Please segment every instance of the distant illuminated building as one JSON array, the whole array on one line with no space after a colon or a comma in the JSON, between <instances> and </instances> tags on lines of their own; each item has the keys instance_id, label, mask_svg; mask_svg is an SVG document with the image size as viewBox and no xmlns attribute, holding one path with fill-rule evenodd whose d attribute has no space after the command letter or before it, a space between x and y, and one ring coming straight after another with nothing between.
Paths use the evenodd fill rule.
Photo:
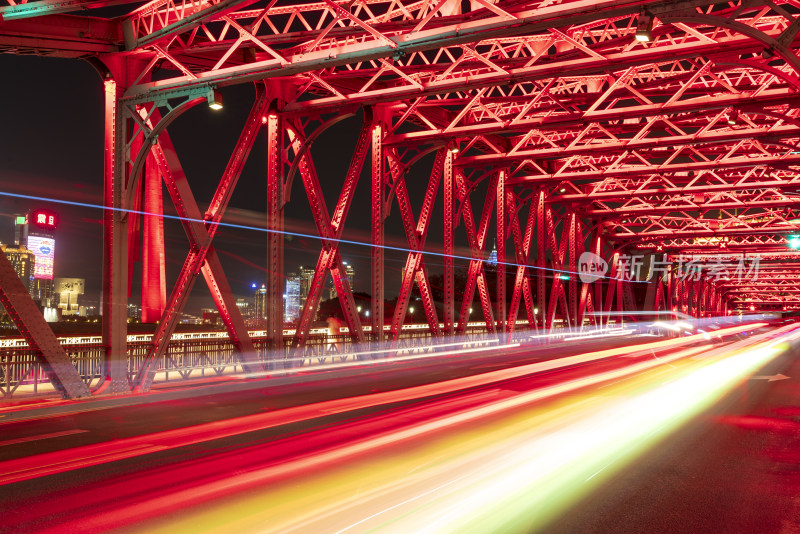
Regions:
<instances>
[{"instance_id":1,"label":"distant illuminated building","mask_svg":"<svg viewBox=\"0 0 800 534\"><path fill-rule=\"evenodd\" d=\"M253 321L254 317L254 309L253 302L250 301L250 299L242 298L236 298L236 305L243 320L247 326L252 326Z\"/></svg>"},{"instance_id":2,"label":"distant illuminated building","mask_svg":"<svg viewBox=\"0 0 800 534\"><path fill-rule=\"evenodd\" d=\"M33 285L31 293L34 300L39 301L44 307L52 307L54 303L54 287L53 282L55 242L54 233L58 223L58 218L55 213L39 209L28 214L24 225L20 225L19 220L15 221L15 237L25 238L25 243L20 243L27 246L36 257Z\"/></svg>"},{"instance_id":3,"label":"distant illuminated building","mask_svg":"<svg viewBox=\"0 0 800 534\"><path fill-rule=\"evenodd\" d=\"M343 261L344 269L345 274L348 280L350 288L354 291L355 270L354 270L353 266L346 261Z\"/></svg>"},{"instance_id":4,"label":"distant illuminated building","mask_svg":"<svg viewBox=\"0 0 800 534\"><path fill-rule=\"evenodd\" d=\"M301 292L301 278L298 276L291 275L287 278L284 296L284 321L287 323L296 323L300 316L301 304L300 296Z\"/></svg>"},{"instance_id":5,"label":"distant illuminated building","mask_svg":"<svg viewBox=\"0 0 800 534\"><path fill-rule=\"evenodd\" d=\"M85 279L73 278L54 278L54 291L58 298L58 307L61 311L62 316L79 314L80 308L78 302L78 296L84 294L85 288Z\"/></svg>"},{"instance_id":6,"label":"distant illuminated building","mask_svg":"<svg viewBox=\"0 0 800 534\"><path fill-rule=\"evenodd\" d=\"M304 307L307 300L313 278L316 269L307 267L301 266L299 268L300 294L300 305Z\"/></svg>"},{"instance_id":7,"label":"distant illuminated building","mask_svg":"<svg viewBox=\"0 0 800 534\"><path fill-rule=\"evenodd\" d=\"M344 273L348 281L351 291L354 291L354 287L355 271L352 265L346 261L342 261L342 265L344 268ZM336 285L332 284L329 290L329 298L332 299L338 297L335 286Z\"/></svg>"},{"instance_id":8,"label":"distant illuminated building","mask_svg":"<svg viewBox=\"0 0 800 534\"><path fill-rule=\"evenodd\" d=\"M266 285L263 283L259 289L254 283L253 288L255 289L254 298L254 320L257 326L265 326L267 317L267 292Z\"/></svg>"},{"instance_id":9,"label":"distant illuminated building","mask_svg":"<svg viewBox=\"0 0 800 534\"><path fill-rule=\"evenodd\" d=\"M497 254L496 243L489 255L487 262L487 264L493 267L496 267L497 263Z\"/></svg>"},{"instance_id":10,"label":"distant illuminated building","mask_svg":"<svg viewBox=\"0 0 800 534\"><path fill-rule=\"evenodd\" d=\"M28 228L28 219L27 215L23 215L17 214L15 217L15 225L14 244L18 246L22 245L23 246L27 244Z\"/></svg>"},{"instance_id":11,"label":"distant illuminated building","mask_svg":"<svg viewBox=\"0 0 800 534\"><path fill-rule=\"evenodd\" d=\"M134 304L128 304L127 309L127 315L129 322L133 321L134 322L139 322L141 318L141 307Z\"/></svg>"},{"instance_id":12,"label":"distant illuminated building","mask_svg":"<svg viewBox=\"0 0 800 534\"><path fill-rule=\"evenodd\" d=\"M0 245L0 249L6 256L30 294L33 288L35 264L36 259L34 253L24 246Z\"/></svg>"}]
</instances>

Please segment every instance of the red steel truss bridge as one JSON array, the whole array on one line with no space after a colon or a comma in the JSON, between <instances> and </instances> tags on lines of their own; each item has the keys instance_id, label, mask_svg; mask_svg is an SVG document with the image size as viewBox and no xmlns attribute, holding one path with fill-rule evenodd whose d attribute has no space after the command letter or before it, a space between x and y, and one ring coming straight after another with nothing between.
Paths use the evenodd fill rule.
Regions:
<instances>
[{"instance_id":1,"label":"red steel truss bridge","mask_svg":"<svg viewBox=\"0 0 800 534\"><path fill-rule=\"evenodd\" d=\"M800 228L800 56L800 2L785 0L654 0L268 0L35 0L0 0L0 51L91 61L105 86L105 178L103 326L108 392L148 389L195 280L202 274L245 366L260 367L212 241L257 135L267 136L268 340L281 347L284 212L294 178L302 182L321 241L315 276L291 346L303 350L328 272L332 275L351 337L358 342L397 338L416 285L432 336L463 333L470 306L480 306L489 332L512 332L520 317L536 328L594 323L609 313L640 309L711 316L746 310L800 310L799 257L788 244ZM169 134L169 125L195 105L219 106L226 86L255 84L253 107L206 211L200 210ZM136 206L152 213L162 210L162 182L181 218L191 247L176 284L168 291L163 272L163 229L157 222L144 225L143 307L157 312L158 328L142 365L130 370L125 347L130 227ZM31 346L40 352L51 379L67 397L89 393L4 258L0 258L0 297ZM371 169L371 219L371 324L362 326L342 263L339 243L362 169ZM326 128L358 112L364 119L345 177L333 184L321 183L309 149ZM396 310L384 333L384 228L389 217L405 230L408 251ZM434 303L425 254L433 203L443 201L444 302ZM465 297L455 301L455 240L469 243ZM405 175L429 155L425 196L411 199ZM489 288L484 262L493 241L497 248L497 288ZM325 205L322 186L342 188L336 205ZM604 276L588 281L580 276L591 265Z\"/></svg>"}]
</instances>

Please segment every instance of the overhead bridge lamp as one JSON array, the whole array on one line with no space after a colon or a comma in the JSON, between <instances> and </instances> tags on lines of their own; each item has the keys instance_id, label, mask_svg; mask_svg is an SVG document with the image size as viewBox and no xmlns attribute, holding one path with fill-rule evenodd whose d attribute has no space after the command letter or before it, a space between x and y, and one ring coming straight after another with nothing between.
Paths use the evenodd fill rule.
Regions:
<instances>
[{"instance_id":1,"label":"overhead bridge lamp","mask_svg":"<svg viewBox=\"0 0 800 534\"><path fill-rule=\"evenodd\" d=\"M209 107L214 110L220 110L223 106L223 102L222 97L220 92L215 89L211 88L207 95L207 99Z\"/></svg>"},{"instance_id":2,"label":"overhead bridge lamp","mask_svg":"<svg viewBox=\"0 0 800 534\"><path fill-rule=\"evenodd\" d=\"M652 15L643 12L639 15L636 33L635 37L637 41L644 42L651 42L651 33L653 28L654 18Z\"/></svg>"}]
</instances>

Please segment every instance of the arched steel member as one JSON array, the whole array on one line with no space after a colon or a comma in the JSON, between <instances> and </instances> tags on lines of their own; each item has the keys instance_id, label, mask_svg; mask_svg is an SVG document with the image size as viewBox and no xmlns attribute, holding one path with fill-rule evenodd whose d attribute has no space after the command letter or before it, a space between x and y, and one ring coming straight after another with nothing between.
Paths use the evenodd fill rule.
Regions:
<instances>
[{"instance_id":1,"label":"arched steel member","mask_svg":"<svg viewBox=\"0 0 800 534\"><path fill-rule=\"evenodd\" d=\"M166 353L166 348L197 277L202 272L223 321L245 369L250 372L255 372L263 369L248 333L212 243L213 238L225 212L230 198L264 120L268 107L268 95L264 84L257 83L255 101L214 195L205 214L201 214L171 142L164 129L152 128L150 138L154 140L153 132L159 132L161 136L152 146L166 184L190 241L190 249L152 340L152 344L133 382L135 390L147 391L152 383L159 363Z\"/></svg>"}]
</instances>

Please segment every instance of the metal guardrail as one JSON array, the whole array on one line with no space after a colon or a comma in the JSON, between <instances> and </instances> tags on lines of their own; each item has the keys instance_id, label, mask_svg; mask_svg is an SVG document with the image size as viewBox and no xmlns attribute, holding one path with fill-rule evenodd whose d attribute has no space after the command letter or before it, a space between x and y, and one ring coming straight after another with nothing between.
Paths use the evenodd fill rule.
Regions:
<instances>
[{"instance_id":1,"label":"metal guardrail","mask_svg":"<svg viewBox=\"0 0 800 534\"><path fill-rule=\"evenodd\" d=\"M166 352L159 363L156 382L165 382L239 373L245 371L226 332L206 332L178 333L172 336ZM265 330L254 330L249 332L260 361L268 370L303 367L356 358L352 339L344 327L335 335L326 329L313 329L303 350L290 350L294 329L284 330L284 345L282 353L268 350L268 341ZM50 394L54 391L34 350L30 349L23 338L2 338L0 342L0 402L9 400L17 396L30 396ZM100 336L60 336L58 340L90 389L96 386L105 378L105 353ZM421 351L421 347L431 345L428 325L405 325L392 352L408 354ZM152 334L130 334L128 338L128 372L131 380L141 366L151 345ZM485 322L468 323L465 341L481 339L486 333ZM520 327L527 325L527 321L518 321ZM367 339L371 335L367 327Z\"/></svg>"}]
</instances>

